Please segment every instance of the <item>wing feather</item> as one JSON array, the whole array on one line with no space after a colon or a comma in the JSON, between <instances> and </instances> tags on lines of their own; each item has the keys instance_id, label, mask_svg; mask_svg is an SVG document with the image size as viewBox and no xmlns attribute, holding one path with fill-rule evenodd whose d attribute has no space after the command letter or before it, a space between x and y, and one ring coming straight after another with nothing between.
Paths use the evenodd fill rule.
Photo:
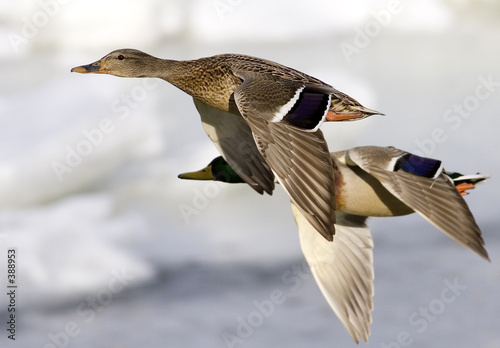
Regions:
<instances>
[{"instance_id":1,"label":"wing feather","mask_svg":"<svg viewBox=\"0 0 500 348\"><path fill-rule=\"evenodd\" d=\"M261 78L254 81L251 74L243 75L243 83L235 89L234 97L238 110L249 125L258 148L291 200L314 227L328 240L332 240L335 232L335 216L336 202L335 197L336 193L334 177L334 164L329 154L328 147L321 131L300 128L282 120L276 119L277 112L295 96L297 89L302 88L302 83L287 80L271 78Z\"/></svg>"},{"instance_id":2,"label":"wing feather","mask_svg":"<svg viewBox=\"0 0 500 348\"><path fill-rule=\"evenodd\" d=\"M257 148L250 129L248 125L241 116L237 115L214 108L194 98L194 102L201 117L204 129L225 159L238 175L254 189L262 194L264 191L271 195L274 188L274 175L266 162Z\"/></svg>"},{"instance_id":3,"label":"wing feather","mask_svg":"<svg viewBox=\"0 0 500 348\"><path fill-rule=\"evenodd\" d=\"M349 150L348 155L351 160L362 169L375 177L388 190L401 201L414 210L436 227L451 238L487 259L488 255L484 247L484 242L481 236L481 232L467 204L454 185L452 181L443 171L435 178L416 175L402 170L392 171L390 164L395 159L407 152L390 147L385 148L377 147L364 147Z\"/></svg>"},{"instance_id":4,"label":"wing feather","mask_svg":"<svg viewBox=\"0 0 500 348\"><path fill-rule=\"evenodd\" d=\"M372 299L374 292L373 281L374 277L373 260L373 243L369 229L365 224L366 218L354 215L337 212L336 234L333 242L329 242L316 233L315 229L296 207L292 203L292 208L299 230L301 247L307 262L320 289L329 304L354 340L358 343L360 339L367 341L370 333L371 314L373 307Z\"/></svg>"}]
</instances>

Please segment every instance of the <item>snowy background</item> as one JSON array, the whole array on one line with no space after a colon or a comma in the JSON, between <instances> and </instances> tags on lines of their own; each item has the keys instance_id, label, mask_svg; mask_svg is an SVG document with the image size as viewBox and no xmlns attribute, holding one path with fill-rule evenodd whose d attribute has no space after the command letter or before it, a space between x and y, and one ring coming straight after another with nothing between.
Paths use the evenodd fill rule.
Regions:
<instances>
[{"instance_id":1,"label":"snowy background","mask_svg":"<svg viewBox=\"0 0 500 348\"><path fill-rule=\"evenodd\" d=\"M500 136L500 7L495 0L387 1L310 0L306 2L246 0L165 1L151 0L137 2L44 0L36 1L0 2L0 321L0 346L7 347L352 347L356 345L330 309L304 265L288 200L279 187L273 196L259 196L247 186L178 180L176 174L201 168L218 154L204 133L191 98L162 81L69 73L72 67L93 62L116 48L136 48L162 58L191 59L222 53L243 53L274 60L322 79L368 106L387 114L358 122L322 126L332 151L362 145L391 145L443 160L448 170L489 173L493 177L465 198L482 229L491 264L452 241L417 216L369 220L375 240L375 306L368 347L500 347L500 251L499 218ZM18 260L17 333L15 342L7 338L7 249L16 248ZM459 284L452 302L440 297L450 283ZM267 311L257 309L280 292L280 302Z\"/></svg>"}]
</instances>

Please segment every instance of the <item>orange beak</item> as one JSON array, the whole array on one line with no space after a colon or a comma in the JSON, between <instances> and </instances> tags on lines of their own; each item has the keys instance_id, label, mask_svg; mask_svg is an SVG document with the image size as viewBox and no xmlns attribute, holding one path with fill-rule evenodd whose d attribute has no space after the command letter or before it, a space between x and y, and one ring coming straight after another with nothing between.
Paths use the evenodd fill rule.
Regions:
<instances>
[{"instance_id":1,"label":"orange beak","mask_svg":"<svg viewBox=\"0 0 500 348\"><path fill-rule=\"evenodd\" d=\"M103 60L100 60L93 63L86 65L79 66L72 69L71 68L71 72L84 73L82 74L92 73L103 74L107 74L108 72L104 67Z\"/></svg>"}]
</instances>

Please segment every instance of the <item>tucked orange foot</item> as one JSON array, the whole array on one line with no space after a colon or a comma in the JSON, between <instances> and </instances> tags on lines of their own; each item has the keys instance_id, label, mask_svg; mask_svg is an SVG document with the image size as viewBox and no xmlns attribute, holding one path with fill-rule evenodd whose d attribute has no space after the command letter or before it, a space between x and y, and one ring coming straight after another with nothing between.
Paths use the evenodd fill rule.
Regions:
<instances>
[{"instance_id":1,"label":"tucked orange foot","mask_svg":"<svg viewBox=\"0 0 500 348\"><path fill-rule=\"evenodd\" d=\"M474 185L470 183L461 183L457 185L456 186L457 190L459 191L462 196L464 196L468 194L467 190L473 189L474 187Z\"/></svg>"}]
</instances>

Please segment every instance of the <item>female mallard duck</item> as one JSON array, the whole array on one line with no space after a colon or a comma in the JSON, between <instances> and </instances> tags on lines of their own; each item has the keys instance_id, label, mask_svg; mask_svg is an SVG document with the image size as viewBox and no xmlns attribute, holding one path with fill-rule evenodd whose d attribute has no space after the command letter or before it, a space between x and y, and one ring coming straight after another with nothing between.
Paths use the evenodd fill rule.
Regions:
<instances>
[{"instance_id":1,"label":"female mallard duck","mask_svg":"<svg viewBox=\"0 0 500 348\"><path fill-rule=\"evenodd\" d=\"M416 212L451 238L474 251L484 258L488 259L481 233L462 195L490 176L484 175L465 175L445 172L440 161L422 157L391 147L366 146L332 153L331 157L335 167L336 204L336 233L332 243L328 242L317 233L312 225L292 201L292 209L299 231L301 247L307 262L317 283L328 302L355 341L359 342L360 337L368 341L371 318L374 274L372 249L373 243L369 229L365 223L368 216L398 216ZM221 157L217 157L204 170L178 175L182 179L213 180L233 183L244 182Z\"/></svg>"},{"instance_id":2,"label":"female mallard duck","mask_svg":"<svg viewBox=\"0 0 500 348\"><path fill-rule=\"evenodd\" d=\"M94 63L73 68L73 72L109 74L122 77L152 77L164 79L193 97L195 105L200 113L204 129L227 161L243 180L260 193L266 192L271 194L274 188L274 174L292 201L309 222L328 240L333 241L335 217L335 201L334 169L324 137L319 128L323 121L338 121L362 118L381 113L364 107L355 100L318 79L274 62L244 55L226 54L188 61L180 61L160 59L134 49L121 49L112 52Z\"/></svg>"}]
</instances>

